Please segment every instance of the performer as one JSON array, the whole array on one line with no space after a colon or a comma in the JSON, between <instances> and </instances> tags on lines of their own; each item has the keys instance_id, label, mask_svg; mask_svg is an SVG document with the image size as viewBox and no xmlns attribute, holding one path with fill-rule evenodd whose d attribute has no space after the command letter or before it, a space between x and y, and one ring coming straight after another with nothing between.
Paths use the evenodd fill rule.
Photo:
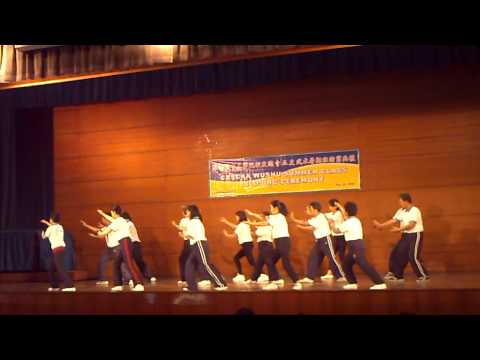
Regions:
<instances>
[{"instance_id":1,"label":"performer","mask_svg":"<svg viewBox=\"0 0 480 360\"><path fill-rule=\"evenodd\" d=\"M290 262L290 257L291 241L288 229L288 224L286 218L288 214L288 210L285 204L278 200L273 200L270 205L270 214L267 221L263 220L261 215L245 209L246 213L256 218L260 221L252 222L250 223L255 226L259 225L264 226L271 224L272 228L272 235L274 239L275 247L274 263L276 264L280 258L282 260L283 266L294 283L293 289L298 290L302 289L302 283L299 282L299 276L293 268ZM280 279L274 283L281 286L284 284L283 279ZM264 287L268 290L275 287L272 283Z\"/></svg>"},{"instance_id":2,"label":"performer","mask_svg":"<svg viewBox=\"0 0 480 360\"><path fill-rule=\"evenodd\" d=\"M393 232L401 232L401 238L391 252L389 260L389 271L384 278L389 281L404 281L404 270L409 262L417 277L417 282L429 280L429 274L423 263L420 256L423 245L423 235L424 229L421 211L417 207L412 204L412 196L408 193L401 193L399 199L400 207L393 218L383 223L374 220L374 226L380 230L388 228Z\"/></svg>"},{"instance_id":3,"label":"performer","mask_svg":"<svg viewBox=\"0 0 480 360\"><path fill-rule=\"evenodd\" d=\"M41 233L42 238L49 240L53 254L48 261L48 272L51 286L47 291L60 291L58 276L59 274L62 281L63 280L64 288L61 289L62 292L75 292L76 290L68 273L65 269L64 260L64 252L66 246L64 240L64 231L63 226L59 224L60 220L60 214L56 213L52 213L48 221L43 219L40 222L48 226L46 230Z\"/></svg>"},{"instance_id":4,"label":"performer","mask_svg":"<svg viewBox=\"0 0 480 360\"><path fill-rule=\"evenodd\" d=\"M346 245L344 234L338 234L331 232L332 239L335 253L339 258L341 263L344 261ZM329 220L333 220L337 228L343 221L343 216L338 208L334 203L340 202L336 199L330 199L328 203L329 203L329 212L325 214ZM330 268L325 275L321 276L321 280L331 279L335 278Z\"/></svg>"},{"instance_id":5,"label":"performer","mask_svg":"<svg viewBox=\"0 0 480 360\"><path fill-rule=\"evenodd\" d=\"M366 258L365 249L365 244L363 238L363 231L361 222L357 217L357 205L352 202L348 202L345 204L345 208L337 202L336 204L342 213L345 221L337 228L332 220L330 223L331 229L337 233L344 233L347 244L348 252L344 260L343 268L345 272L348 283L343 288L348 290L353 289L358 289L357 280L353 271L354 264L358 264L365 274L376 284L370 287L371 290L379 290L386 289L386 285L378 273L369 263Z\"/></svg>"},{"instance_id":6,"label":"performer","mask_svg":"<svg viewBox=\"0 0 480 360\"><path fill-rule=\"evenodd\" d=\"M237 238L241 248L234 257L234 261L237 269L237 275L233 279L234 282L239 283L245 282L246 278L242 270L241 258L246 257L250 265L253 267L255 266L255 260L253 254L253 239L251 234L251 230L245 211L240 210L235 213L237 225L228 221L226 218L222 217L220 221L236 231L232 234L225 230L223 232L226 237L231 238Z\"/></svg>"},{"instance_id":7,"label":"performer","mask_svg":"<svg viewBox=\"0 0 480 360\"><path fill-rule=\"evenodd\" d=\"M198 285L196 281L196 277L198 270L203 268L207 273L214 284L216 290L226 290L227 288L225 280L219 271L210 264L208 243L205 233L205 228L203 224L203 220L197 205L187 205L186 213L190 219L185 234L188 239L189 239L191 248L186 264L186 276L188 287L183 288L184 291L198 291Z\"/></svg>"},{"instance_id":8,"label":"performer","mask_svg":"<svg viewBox=\"0 0 480 360\"><path fill-rule=\"evenodd\" d=\"M105 230L110 223L108 220L103 217L101 217L100 223L97 224L97 227L89 225L83 220L79 221L84 227L93 232L94 233L89 233L89 236L95 238L104 239L106 243L106 248L101 257L98 266L98 275L96 284L101 286L106 285L108 286L109 282L106 276L106 269L109 262L114 260L120 250L119 243L112 238L111 234L108 234L104 237L96 235L97 232L101 230ZM133 282L132 277L127 268L124 262L121 263L121 268L123 283L133 287Z\"/></svg>"},{"instance_id":9,"label":"performer","mask_svg":"<svg viewBox=\"0 0 480 360\"><path fill-rule=\"evenodd\" d=\"M142 244L138 235L137 229L136 228L129 213L127 212L123 212L122 216L127 222L129 227L130 237L132 244L132 254L135 261L141 273L145 279L149 279L152 284L156 283L156 277L152 276L143 258L142 251Z\"/></svg>"},{"instance_id":10,"label":"performer","mask_svg":"<svg viewBox=\"0 0 480 360\"><path fill-rule=\"evenodd\" d=\"M114 205L111 210L109 215L99 209L97 212L112 223L104 230L100 230L96 235L103 236L112 233L113 240L119 242L120 250L114 261L114 286L111 290L115 292L123 290L121 276L121 262L124 261L130 273L132 274L134 285L133 291L144 291L143 283L137 267L132 256L132 249L129 226L126 220L121 217L122 211L121 207L118 205Z\"/></svg>"},{"instance_id":11,"label":"performer","mask_svg":"<svg viewBox=\"0 0 480 360\"><path fill-rule=\"evenodd\" d=\"M256 232L259 254L255 267L255 271L251 280L248 280L247 283L267 283L271 280L273 285L267 290L273 290L278 289L278 285L275 282L281 279L274 263L274 256L275 250L273 246L272 229L271 225L267 225L265 226L257 226ZM268 221L269 212L262 212L263 217L262 221ZM262 273L262 269L265 264L267 265L268 275Z\"/></svg>"},{"instance_id":12,"label":"performer","mask_svg":"<svg viewBox=\"0 0 480 360\"><path fill-rule=\"evenodd\" d=\"M303 283L313 284L319 268L325 256L327 256L331 268L337 281L346 281L341 265L338 262L335 257L333 245L330 235L331 230L326 216L321 211L321 204L317 201L312 201L306 208L306 213L312 217L307 220L302 220L296 219L293 212L290 213L291 220L296 223L298 228L305 230L313 230L315 241L310 253L308 260L308 269L307 276L299 281Z\"/></svg>"}]
</instances>

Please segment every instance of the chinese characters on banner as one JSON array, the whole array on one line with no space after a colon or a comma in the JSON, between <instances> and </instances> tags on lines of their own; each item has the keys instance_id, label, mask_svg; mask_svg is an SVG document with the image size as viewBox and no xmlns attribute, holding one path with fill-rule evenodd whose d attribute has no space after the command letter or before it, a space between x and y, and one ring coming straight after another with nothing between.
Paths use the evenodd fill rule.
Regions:
<instances>
[{"instance_id":1,"label":"chinese characters on banner","mask_svg":"<svg viewBox=\"0 0 480 360\"><path fill-rule=\"evenodd\" d=\"M323 152L244 158L209 160L209 175L210 197L230 197L250 195L322 191L360 189L360 168L359 149L342 151Z\"/></svg>"}]
</instances>

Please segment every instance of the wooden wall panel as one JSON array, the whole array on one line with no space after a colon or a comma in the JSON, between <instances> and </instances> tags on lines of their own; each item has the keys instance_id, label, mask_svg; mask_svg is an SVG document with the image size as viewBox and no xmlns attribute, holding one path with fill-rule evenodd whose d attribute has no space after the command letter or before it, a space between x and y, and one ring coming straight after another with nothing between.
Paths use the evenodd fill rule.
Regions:
<instances>
[{"instance_id":1,"label":"wooden wall panel","mask_svg":"<svg viewBox=\"0 0 480 360\"><path fill-rule=\"evenodd\" d=\"M373 218L386 219L396 212L398 192L409 191L423 212L426 231L424 256L427 266L433 271L480 271L480 259L474 250L480 243L477 205L480 199L480 101L478 67L458 67L426 72L420 71L380 75L354 79L314 79L221 93L62 108L55 108L55 196L57 209L63 213L64 223L77 240L79 266L94 276L98 259L103 249L103 243L88 237L79 224L80 219L97 222L95 209L109 207L114 201L125 207L134 218L144 243L146 259L160 276L178 276L177 259L182 243L168 222L179 217L181 204L196 202L203 211L213 259L228 277L235 274L232 258L237 249L236 242L221 236L222 227L218 221L221 216L231 217L236 210L246 208L263 210L273 198L281 198L299 215L303 213L304 205L315 198L325 204L332 197L357 201L364 224L370 261L382 272L387 271L388 253L399 235L375 231L371 224ZM208 199L208 159L344 149L360 148L362 191L307 193L225 199ZM293 248L292 261L300 272L305 272L312 235L292 227Z\"/></svg>"}]
</instances>

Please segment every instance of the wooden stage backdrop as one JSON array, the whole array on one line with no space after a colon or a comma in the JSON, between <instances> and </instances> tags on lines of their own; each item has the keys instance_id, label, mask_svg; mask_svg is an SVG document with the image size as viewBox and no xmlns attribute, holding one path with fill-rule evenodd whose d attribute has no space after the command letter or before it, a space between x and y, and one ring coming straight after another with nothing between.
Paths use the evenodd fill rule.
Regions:
<instances>
[{"instance_id":1,"label":"wooden stage backdrop","mask_svg":"<svg viewBox=\"0 0 480 360\"><path fill-rule=\"evenodd\" d=\"M55 108L55 206L63 214L64 224L73 234L76 240L79 267L94 277L99 257L104 248L103 242L89 237L79 224L80 218L96 224L96 210L117 202L132 214L144 244L145 259L160 277L178 276L177 258L182 244L169 221L180 218L180 205L195 202L203 212L214 263L228 276L236 274L232 258L238 247L237 241L221 237L224 226L217 221L222 215L231 218L237 209L265 210L272 199L281 198L298 215L302 214L305 204L312 200L320 200L324 206L330 197L358 202L368 245L368 257L381 272L386 271L389 251L399 235L375 231L371 223L374 218L384 220L391 217L397 209L398 193L409 191L424 214L425 232L424 258L429 269L435 272L480 271L479 238L480 168L480 104L479 67L452 67L435 70L377 74L353 79L318 78L227 92L62 108ZM208 159L347 149L360 148L362 191L328 192L226 199L208 199ZM292 258L295 268L303 274L306 270L307 255L312 243L312 236L291 226L293 243Z\"/></svg>"}]
</instances>

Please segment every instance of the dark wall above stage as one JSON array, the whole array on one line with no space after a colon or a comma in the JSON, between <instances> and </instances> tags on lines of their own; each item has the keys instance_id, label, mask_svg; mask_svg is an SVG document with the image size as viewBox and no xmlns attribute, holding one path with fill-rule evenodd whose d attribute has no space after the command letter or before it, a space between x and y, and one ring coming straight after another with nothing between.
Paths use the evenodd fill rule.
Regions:
<instances>
[{"instance_id":1,"label":"dark wall above stage","mask_svg":"<svg viewBox=\"0 0 480 360\"><path fill-rule=\"evenodd\" d=\"M223 227L217 220L222 216L232 217L236 210L247 207L257 210L265 209L271 199L281 197L296 214L301 214L306 202L318 198L324 205L331 196L357 201L360 207L360 216L364 222L369 258L382 271L386 271L389 251L398 235L375 232L371 224L373 218L385 219L395 214L398 192L409 190L423 212L426 230L424 259L432 271L480 271L477 251L479 241L477 204L480 192L480 121L479 65L364 75L344 80L322 77L221 93L60 108L55 109L55 206L63 212L65 225L73 232L77 244L78 266L93 275L104 244L87 236L80 228L79 219L96 222L95 210L119 201L132 215L145 245L146 259L159 275L177 275L177 258L182 244L169 222L180 217L180 205L196 201L203 211L214 260L227 275L235 274L232 258L237 248L236 240L224 239L221 234ZM358 148L361 152L362 191L304 194L216 200L208 199L207 159L326 150ZM311 234L298 231L292 227L294 265L303 273L312 239Z\"/></svg>"}]
</instances>

